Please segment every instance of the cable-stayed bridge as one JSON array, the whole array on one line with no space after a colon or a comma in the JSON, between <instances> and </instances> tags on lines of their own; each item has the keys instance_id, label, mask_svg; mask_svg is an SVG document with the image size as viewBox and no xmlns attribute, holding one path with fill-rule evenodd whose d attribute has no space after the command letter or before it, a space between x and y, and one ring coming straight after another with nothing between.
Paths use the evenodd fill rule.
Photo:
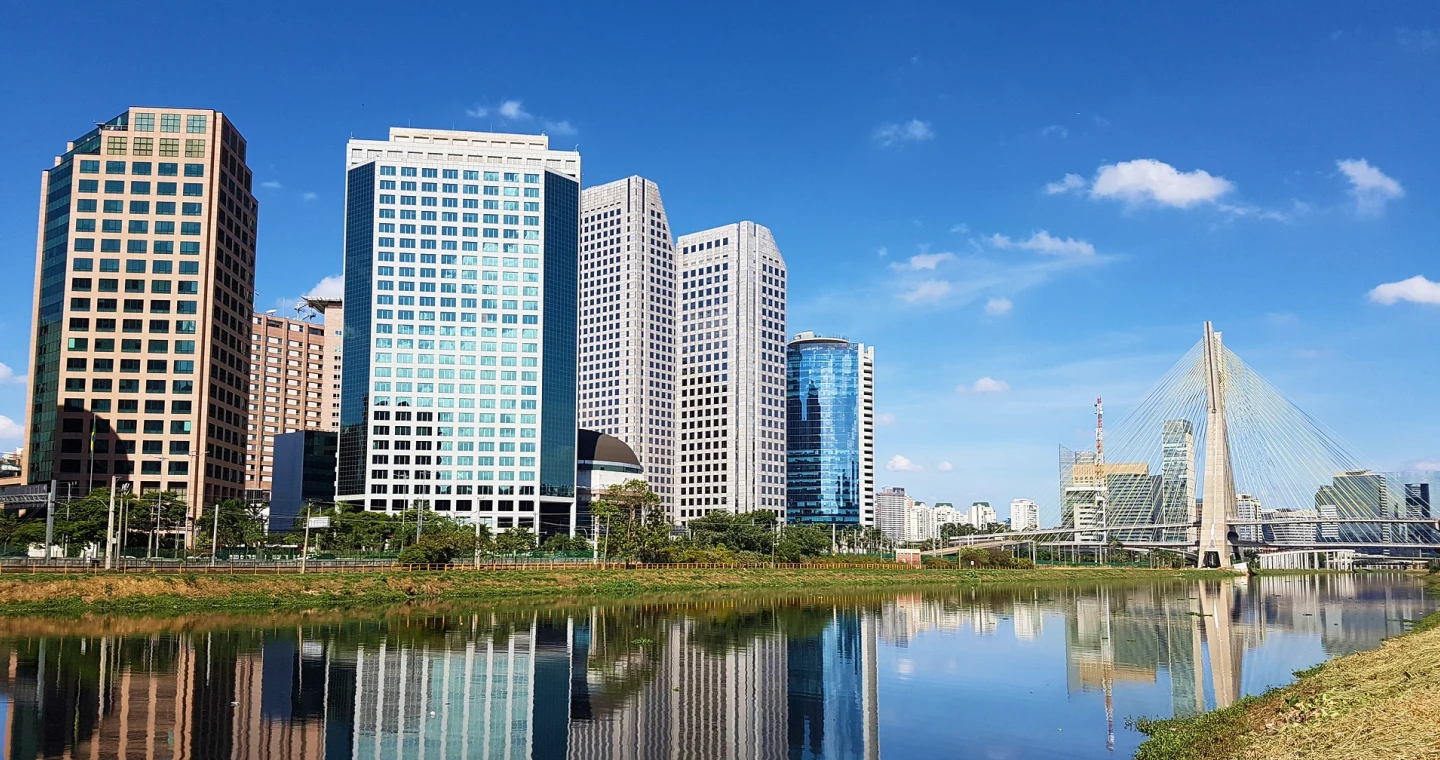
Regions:
<instances>
[{"instance_id":1,"label":"cable-stayed bridge","mask_svg":"<svg viewBox=\"0 0 1440 760\"><path fill-rule=\"evenodd\" d=\"M1104 429L1098 422L1096 451L1060 451L1060 527L1032 533L1067 543L1175 548L1194 555L1201 566L1229 567L1240 561L1244 549L1353 549L1380 555L1425 556L1440 550L1440 510L1433 505L1427 476L1378 472L1371 468L1333 433L1301 409L1222 343L1221 336L1207 321L1203 336L1116 426Z\"/></svg>"}]
</instances>

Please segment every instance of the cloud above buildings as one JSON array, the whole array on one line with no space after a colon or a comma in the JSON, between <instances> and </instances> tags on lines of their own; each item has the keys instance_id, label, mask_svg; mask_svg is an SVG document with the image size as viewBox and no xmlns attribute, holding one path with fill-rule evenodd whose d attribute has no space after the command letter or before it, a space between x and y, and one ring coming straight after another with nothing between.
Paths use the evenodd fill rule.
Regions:
<instances>
[{"instance_id":1,"label":"cloud above buildings","mask_svg":"<svg viewBox=\"0 0 1440 760\"><path fill-rule=\"evenodd\" d=\"M0 415L0 441L10 441L23 440L24 436L24 425L16 422L7 416Z\"/></svg>"},{"instance_id":2,"label":"cloud above buildings","mask_svg":"<svg viewBox=\"0 0 1440 760\"><path fill-rule=\"evenodd\" d=\"M1002 234L993 234L985 240L995 248L1003 250L1018 249L1053 255L1064 256L1093 257L1096 252L1094 245L1086 241L1073 238L1061 238L1053 236L1043 229L1032 233L1028 239L1016 240Z\"/></svg>"},{"instance_id":3,"label":"cloud above buildings","mask_svg":"<svg viewBox=\"0 0 1440 760\"><path fill-rule=\"evenodd\" d=\"M325 277L302 296L306 298L329 299L342 299L344 295L344 278L342 273Z\"/></svg>"},{"instance_id":4,"label":"cloud above buildings","mask_svg":"<svg viewBox=\"0 0 1440 760\"><path fill-rule=\"evenodd\" d=\"M1367 294L1370 301L1386 305L1393 305L1401 301L1429 305L1440 305L1440 282L1432 281L1421 275L1416 276L1400 281L1382 284L1375 287Z\"/></svg>"},{"instance_id":5,"label":"cloud above buildings","mask_svg":"<svg viewBox=\"0 0 1440 760\"><path fill-rule=\"evenodd\" d=\"M954 253L940 252L938 253L921 253L913 256L903 262L892 263L890 268L900 271L906 271L935 270L940 263L955 259Z\"/></svg>"},{"instance_id":6,"label":"cloud above buildings","mask_svg":"<svg viewBox=\"0 0 1440 760\"><path fill-rule=\"evenodd\" d=\"M468 117L476 119L489 119L512 125L537 124L545 134L561 136L575 135L579 130L567 119L555 119L536 115L526 110L521 100L506 100L495 106L478 105L465 109L465 113Z\"/></svg>"},{"instance_id":7,"label":"cloud above buildings","mask_svg":"<svg viewBox=\"0 0 1440 760\"><path fill-rule=\"evenodd\" d=\"M942 472L950 472L954 470L952 463L946 461L942 461L937 464L936 469Z\"/></svg>"},{"instance_id":8,"label":"cloud above buildings","mask_svg":"<svg viewBox=\"0 0 1440 760\"><path fill-rule=\"evenodd\" d=\"M998 380L988 376L977 379L973 384L968 385L962 384L956 387L956 391L962 393L968 392L979 393L1001 393L1009 391L1010 387L1008 383L1002 380Z\"/></svg>"},{"instance_id":9,"label":"cloud above buildings","mask_svg":"<svg viewBox=\"0 0 1440 760\"><path fill-rule=\"evenodd\" d=\"M901 292L900 298L908 303L919 304L936 303L944 300L952 292L952 286L949 281L937 279L927 279L909 286Z\"/></svg>"},{"instance_id":10,"label":"cloud above buildings","mask_svg":"<svg viewBox=\"0 0 1440 760\"><path fill-rule=\"evenodd\" d=\"M895 454L886 464L886 470L893 472L915 472L923 470L922 466L913 462L903 455Z\"/></svg>"},{"instance_id":11,"label":"cloud above buildings","mask_svg":"<svg viewBox=\"0 0 1440 760\"><path fill-rule=\"evenodd\" d=\"M872 134L872 139L882 148L889 148L904 143L915 143L928 141L934 139L935 135L930 122L914 119L901 123L889 122L879 125Z\"/></svg>"},{"instance_id":12,"label":"cloud above buildings","mask_svg":"<svg viewBox=\"0 0 1440 760\"><path fill-rule=\"evenodd\" d=\"M13 383L22 384L26 382L27 378L25 374L16 373L11 367L4 363L0 363L0 383Z\"/></svg>"},{"instance_id":13,"label":"cloud above buildings","mask_svg":"<svg viewBox=\"0 0 1440 760\"><path fill-rule=\"evenodd\" d=\"M1354 211L1361 216L1372 217L1381 215L1389 202L1404 197L1405 191L1398 181L1386 175L1378 168L1369 164L1366 159L1337 160L1337 166L1350 183L1349 193L1354 201Z\"/></svg>"},{"instance_id":14,"label":"cloud above buildings","mask_svg":"<svg viewBox=\"0 0 1440 760\"><path fill-rule=\"evenodd\" d=\"M994 316L1007 316L1013 311L1013 302L1006 298L1000 298L990 298L985 304L984 311L987 315Z\"/></svg>"}]
</instances>

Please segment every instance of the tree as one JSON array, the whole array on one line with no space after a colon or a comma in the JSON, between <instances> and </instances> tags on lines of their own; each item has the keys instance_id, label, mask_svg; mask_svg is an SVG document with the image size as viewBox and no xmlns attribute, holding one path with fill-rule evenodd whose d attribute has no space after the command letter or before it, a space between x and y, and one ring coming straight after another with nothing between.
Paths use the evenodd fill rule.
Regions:
<instances>
[{"instance_id":1,"label":"tree","mask_svg":"<svg viewBox=\"0 0 1440 760\"><path fill-rule=\"evenodd\" d=\"M537 545L535 533L524 527L513 527L498 534L495 539L494 546L497 552L508 554L521 553L534 551Z\"/></svg>"},{"instance_id":2,"label":"tree","mask_svg":"<svg viewBox=\"0 0 1440 760\"><path fill-rule=\"evenodd\" d=\"M223 547L239 547L254 548L264 544L266 535L264 520L258 505L250 505L239 499L225 499L207 508L202 514L196 525L197 538L196 549L209 554L212 534L218 532L218 544ZM217 512L219 519L215 523Z\"/></svg>"},{"instance_id":3,"label":"tree","mask_svg":"<svg viewBox=\"0 0 1440 760\"><path fill-rule=\"evenodd\" d=\"M597 527L596 534L607 557L646 562L662 561L669 544L670 524L658 496L651 491L646 481L632 478L624 483L607 488L600 497L592 502L591 511Z\"/></svg>"},{"instance_id":4,"label":"tree","mask_svg":"<svg viewBox=\"0 0 1440 760\"><path fill-rule=\"evenodd\" d=\"M831 531L818 526L799 524L784 526L775 551L778 562L799 562L812 557L831 553Z\"/></svg>"},{"instance_id":5,"label":"tree","mask_svg":"<svg viewBox=\"0 0 1440 760\"><path fill-rule=\"evenodd\" d=\"M725 547L735 551L748 551L770 554L775 537L776 513L768 510L757 510L747 513L737 514L726 511L714 511L688 522L687 526L692 544L703 547Z\"/></svg>"},{"instance_id":6,"label":"tree","mask_svg":"<svg viewBox=\"0 0 1440 760\"><path fill-rule=\"evenodd\" d=\"M550 553L591 551L591 544L582 536L571 537L563 533L556 533L546 538L542 546L543 551Z\"/></svg>"}]
</instances>

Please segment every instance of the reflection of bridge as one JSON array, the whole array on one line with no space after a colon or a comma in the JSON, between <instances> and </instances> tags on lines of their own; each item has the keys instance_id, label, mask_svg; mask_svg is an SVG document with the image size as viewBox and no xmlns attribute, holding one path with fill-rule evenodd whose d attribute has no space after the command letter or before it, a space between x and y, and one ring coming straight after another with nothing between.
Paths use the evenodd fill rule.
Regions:
<instances>
[{"instance_id":1,"label":"reflection of bridge","mask_svg":"<svg viewBox=\"0 0 1440 760\"><path fill-rule=\"evenodd\" d=\"M1222 345L1221 336L1206 322L1203 339L1176 364L1117 427L1107 429L1103 450L1097 424L1097 452L1061 451L1059 528L1016 534L973 537L982 545L1002 546L1020 540L1079 547L1116 546L1181 550L1209 568L1238 565L1245 549L1292 548L1353 549L1390 556L1431 554L1440 549L1440 515L1431 507L1430 488L1434 474L1408 476L1377 472L1363 467L1345 445Z\"/></svg>"}]
</instances>

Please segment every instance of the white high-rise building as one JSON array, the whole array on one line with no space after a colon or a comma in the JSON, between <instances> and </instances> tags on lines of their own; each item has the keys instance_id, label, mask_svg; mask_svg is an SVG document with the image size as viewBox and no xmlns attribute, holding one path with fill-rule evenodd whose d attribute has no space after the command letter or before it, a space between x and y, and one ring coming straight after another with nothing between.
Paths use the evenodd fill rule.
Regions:
<instances>
[{"instance_id":1,"label":"white high-rise building","mask_svg":"<svg viewBox=\"0 0 1440 760\"><path fill-rule=\"evenodd\" d=\"M609 434L625 442L639 456L647 481L669 511L674 509L677 489L675 472L677 400L676 349L679 326L677 256L658 186L642 177L634 176L583 190L581 197L581 236L579 274L579 425L583 428Z\"/></svg>"},{"instance_id":2,"label":"white high-rise building","mask_svg":"<svg viewBox=\"0 0 1440 760\"><path fill-rule=\"evenodd\" d=\"M392 128L388 140L348 141L345 252L345 323L337 498L385 512L413 508L417 501L462 520L477 520L499 530L522 526L543 534L573 531L576 460L576 382L577 270L579 259L580 157L576 152L550 150L547 136Z\"/></svg>"},{"instance_id":3,"label":"white high-rise building","mask_svg":"<svg viewBox=\"0 0 1440 760\"><path fill-rule=\"evenodd\" d=\"M743 512L765 508L784 515L786 492L786 265L768 228L746 221L680 237L680 313L678 415L679 491L675 517L680 523L716 510Z\"/></svg>"},{"instance_id":4,"label":"white high-rise building","mask_svg":"<svg viewBox=\"0 0 1440 760\"><path fill-rule=\"evenodd\" d=\"M969 524L978 529L982 529L999 521L995 511L988 502L974 502L968 511L968 520Z\"/></svg>"},{"instance_id":5,"label":"white high-rise building","mask_svg":"<svg viewBox=\"0 0 1440 760\"><path fill-rule=\"evenodd\" d=\"M1034 501L1029 499L1020 498L1012 500L1010 506L1011 530L1018 531L1035 530L1039 528L1038 506Z\"/></svg>"},{"instance_id":6,"label":"white high-rise building","mask_svg":"<svg viewBox=\"0 0 1440 760\"><path fill-rule=\"evenodd\" d=\"M901 540L904 533L907 510L914 504L913 499L907 495L903 487L892 487L879 490L875 497L877 527L886 536L892 539Z\"/></svg>"}]
</instances>

